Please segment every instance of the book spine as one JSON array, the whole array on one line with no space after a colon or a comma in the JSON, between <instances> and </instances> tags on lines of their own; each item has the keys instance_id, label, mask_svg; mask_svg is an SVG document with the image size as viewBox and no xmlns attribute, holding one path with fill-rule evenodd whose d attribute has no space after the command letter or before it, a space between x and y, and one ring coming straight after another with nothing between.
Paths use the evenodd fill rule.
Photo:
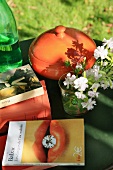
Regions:
<instances>
[{"instance_id":1,"label":"book spine","mask_svg":"<svg viewBox=\"0 0 113 170\"><path fill-rule=\"evenodd\" d=\"M9 97L11 98L4 99L0 101L0 108L2 108L16 103L29 99L34 97L39 96L44 94L44 90L43 87L39 87L41 88L38 88L34 90L29 91L22 94L19 94L15 96Z\"/></svg>"},{"instance_id":2,"label":"book spine","mask_svg":"<svg viewBox=\"0 0 113 170\"><path fill-rule=\"evenodd\" d=\"M24 138L26 125L26 121L20 121L16 122L11 122L9 123L9 127L7 139L4 153L3 158L2 164L3 166L6 165L10 165L14 164L12 165L20 164L22 155L23 146L24 142ZM14 129L12 133L12 128ZM14 139L13 137L15 137L15 141Z\"/></svg>"}]
</instances>

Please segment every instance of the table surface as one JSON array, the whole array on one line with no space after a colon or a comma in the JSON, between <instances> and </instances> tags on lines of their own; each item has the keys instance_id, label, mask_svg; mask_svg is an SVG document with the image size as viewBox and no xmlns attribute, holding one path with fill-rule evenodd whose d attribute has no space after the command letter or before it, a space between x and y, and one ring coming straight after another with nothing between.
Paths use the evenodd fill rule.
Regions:
<instances>
[{"instance_id":1,"label":"table surface","mask_svg":"<svg viewBox=\"0 0 113 170\"><path fill-rule=\"evenodd\" d=\"M60 166L52 168L49 169L54 170L61 170L59 169L66 170L75 170L73 169L80 170L104 170L108 167L113 163L113 91L109 89L101 91L101 95L103 95L98 99L98 103L96 106L93 110L88 112L79 118L83 118L85 123L85 166ZM59 81L46 78L38 74L37 75L40 80L45 80L45 81L47 88L51 109L52 119L66 119L68 118L63 108L61 97L60 90L58 86L58 82ZM33 40L34 39L31 39L20 42L21 51L22 49L23 63L24 65L28 63L28 50L30 45ZM95 40L96 44L99 45L102 43L99 41Z\"/></svg>"}]
</instances>

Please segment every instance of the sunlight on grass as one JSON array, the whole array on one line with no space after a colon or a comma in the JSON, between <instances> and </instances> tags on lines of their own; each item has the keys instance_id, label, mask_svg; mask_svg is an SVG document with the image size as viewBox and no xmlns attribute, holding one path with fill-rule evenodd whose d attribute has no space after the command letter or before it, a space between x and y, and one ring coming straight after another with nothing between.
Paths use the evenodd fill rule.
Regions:
<instances>
[{"instance_id":1,"label":"sunlight on grass","mask_svg":"<svg viewBox=\"0 0 113 170\"><path fill-rule=\"evenodd\" d=\"M7 1L13 12L16 19L19 35L20 40L24 40L30 38L36 37L46 30L56 27L58 25L62 25L79 29L86 33L94 39L101 40L103 40L104 37L109 39L113 34L113 1L111 0L102 0L104 1L98 0L99 1L91 0L39 0L34 0L30 1L22 0L23 1L17 0L7 0Z\"/></svg>"}]
</instances>

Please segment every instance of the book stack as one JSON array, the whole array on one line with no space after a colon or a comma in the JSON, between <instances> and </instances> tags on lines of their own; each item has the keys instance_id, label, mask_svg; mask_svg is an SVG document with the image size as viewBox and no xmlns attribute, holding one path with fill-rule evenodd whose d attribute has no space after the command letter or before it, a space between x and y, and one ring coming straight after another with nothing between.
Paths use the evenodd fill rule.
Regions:
<instances>
[{"instance_id":1,"label":"book stack","mask_svg":"<svg viewBox=\"0 0 113 170\"><path fill-rule=\"evenodd\" d=\"M84 134L84 120L79 118L75 119L66 119L52 120L51 114L51 110L47 91L46 86L44 80L40 81L35 74L29 64L18 68L7 72L0 74L0 133L6 132L8 131L6 138L0 138L1 143L4 148L4 152L0 153L0 159L2 159L2 169L5 170L41 170L60 165L64 166L66 165L70 165L85 166Z\"/></svg>"}]
</instances>

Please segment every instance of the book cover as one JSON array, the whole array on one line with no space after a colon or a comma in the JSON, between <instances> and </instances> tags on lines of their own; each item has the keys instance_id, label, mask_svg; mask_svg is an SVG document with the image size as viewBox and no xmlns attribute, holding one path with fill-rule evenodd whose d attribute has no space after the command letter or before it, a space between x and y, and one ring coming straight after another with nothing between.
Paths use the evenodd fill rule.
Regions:
<instances>
[{"instance_id":1,"label":"book cover","mask_svg":"<svg viewBox=\"0 0 113 170\"><path fill-rule=\"evenodd\" d=\"M47 92L46 85L44 80L40 81L40 82L42 85L44 90L44 94L21 102L8 106L0 109L0 133L4 133L7 132L8 126L9 125L7 125L9 121L29 120L46 119L51 119L51 111L50 104Z\"/></svg>"},{"instance_id":2,"label":"book cover","mask_svg":"<svg viewBox=\"0 0 113 170\"><path fill-rule=\"evenodd\" d=\"M62 119L58 120L48 120L26 121L12 121L9 123L9 127L7 139L3 158L2 165L4 168L9 166L13 167L18 166L28 166L32 165L37 166L47 166L68 165L74 165L81 166L85 165L84 146L84 120L82 119Z\"/></svg>"},{"instance_id":3,"label":"book cover","mask_svg":"<svg viewBox=\"0 0 113 170\"><path fill-rule=\"evenodd\" d=\"M11 167L7 166L6 168L6 166L1 169L4 170L2 169L9 170L42 170L47 169L53 167L51 164L51 166L47 165L43 166L38 166L34 167L33 165L31 166L19 166L21 167L17 166L19 167L15 166L16 167L12 166L14 167L10 166ZM7 138L7 135L3 135L5 136L0 136L0 165L2 165L2 160L4 151Z\"/></svg>"},{"instance_id":4,"label":"book cover","mask_svg":"<svg viewBox=\"0 0 113 170\"><path fill-rule=\"evenodd\" d=\"M31 98L44 94L44 91L42 86L39 80L33 70L29 64L22 66L12 70L6 71L8 72L0 73L0 108L11 105L12 104L17 103L21 101L27 100L27 99Z\"/></svg>"},{"instance_id":5,"label":"book cover","mask_svg":"<svg viewBox=\"0 0 113 170\"><path fill-rule=\"evenodd\" d=\"M4 136L0 136L0 166L1 164L2 160L5 147L7 136L8 135L2 135Z\"/></svg>"}]
</instances>

